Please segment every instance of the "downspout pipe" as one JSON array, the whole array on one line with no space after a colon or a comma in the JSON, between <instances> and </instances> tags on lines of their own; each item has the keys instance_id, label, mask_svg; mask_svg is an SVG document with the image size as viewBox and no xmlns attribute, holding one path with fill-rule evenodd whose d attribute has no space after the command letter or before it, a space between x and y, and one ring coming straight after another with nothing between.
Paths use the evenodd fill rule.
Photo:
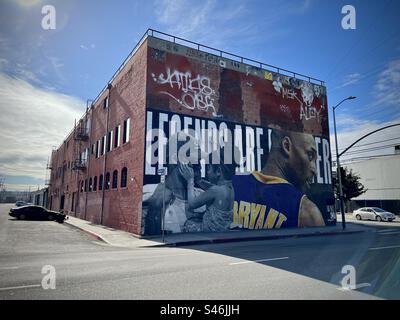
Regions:
<instances>
[{"instance_id":1,"label":"downspout pipe","mask_svg":"<svg viewBox=\"0 0 400 320\"><path fill-rule=\"evenodd\" d=\"M112 85L113 84L109 83L107 88L108 90L108 104L107 108L106 127L106 133L105 146L102 147L106 149L105 151L104 154L103 176L103 180L102 197L101 211L100 224L103 224L104 214L104 210L105 190L106 173L107 155L107 148L106 148L107 144L108 135L109 127L109 115L111 96L111 91Z\"/></svg>"}]
</instances>

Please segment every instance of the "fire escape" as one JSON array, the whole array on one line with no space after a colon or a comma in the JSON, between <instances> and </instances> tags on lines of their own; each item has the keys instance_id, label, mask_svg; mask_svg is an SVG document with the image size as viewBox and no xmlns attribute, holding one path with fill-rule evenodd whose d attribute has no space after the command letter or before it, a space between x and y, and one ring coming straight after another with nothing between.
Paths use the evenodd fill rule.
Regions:
<instances>
[{"instance_id":1,"label":"fire escape","mask_svg":"<svg viewBox=\"0 0 400 320\"><path fill-rule=\"evenodd\" d=\"M74 133L75 146L74 155L74 159L72 162L72 169L75 170L86 170L87 166L88 155L86 151L81 152L83 151L80 150L84 150L83 147L84 142L86 142L89 138L88 129L87 131L86 120L84 123L83 121L75 128Z\"/></svg>"}]
</instances>

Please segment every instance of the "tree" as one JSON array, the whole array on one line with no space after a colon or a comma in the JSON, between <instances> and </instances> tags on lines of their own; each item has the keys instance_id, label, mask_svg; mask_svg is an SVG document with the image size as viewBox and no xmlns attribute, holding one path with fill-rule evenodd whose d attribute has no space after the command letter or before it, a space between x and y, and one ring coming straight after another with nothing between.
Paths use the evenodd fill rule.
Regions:
<instances>
[{"instance_id":1,"label":"tree","mask_svg":"<svg viewBox=\"0 0 400 320\"><path fill-rule=\"evenodd\" d=\"M342 184L343 198L346 204L348 204L350 200L359 196L367 191L359 180L360 180L360 176L356 174L351 170L350 171L345 168L341 167L340 169ZM333 177L333 182L336 198L339 199L340 195L338 181L337 177Z\"/></svg>"}]
</instances>

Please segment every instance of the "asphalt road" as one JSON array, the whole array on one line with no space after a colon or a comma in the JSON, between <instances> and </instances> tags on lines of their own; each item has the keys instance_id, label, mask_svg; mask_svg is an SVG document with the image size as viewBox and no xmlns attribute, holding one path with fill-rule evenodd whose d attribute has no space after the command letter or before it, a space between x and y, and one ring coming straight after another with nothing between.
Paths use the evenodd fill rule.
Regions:
<instances>
[{"instance_id":1,"label":"asphalt road","mask_svg":"<svg viewBox=\"0 0 400 320\"><path fill-rule=\"evenodd\" d=\"M377 298L400 299L400 223L370 223L370 231L351 235L327 236L205 245L182 248L150 248L124 249L112 247L96 241L89 236L65 224L47 221L17 221L8 216L9 205L0 205L0 299L211 299L373 299ZM342 268L347 265L353 266L356 274L356 290L347 290L340 287L343 277ZM42 270L47 264L55 268L55 289L43 289L42 279L49 274L47 270L42 275Z\"/></svg>"}]
</instances>

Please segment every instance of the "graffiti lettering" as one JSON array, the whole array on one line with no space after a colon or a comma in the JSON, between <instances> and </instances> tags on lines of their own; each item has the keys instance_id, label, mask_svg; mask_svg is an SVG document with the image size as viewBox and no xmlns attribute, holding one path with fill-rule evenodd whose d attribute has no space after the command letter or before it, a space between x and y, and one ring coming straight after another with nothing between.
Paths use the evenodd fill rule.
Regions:
<instances>
[{"instance_id":1,"label":"graffiti lettering","mask_svg":"<svg viewBox=\"0 0 400 320\"><path fill-rule=\"evenodd\" d=\"M231 61L230 63L232 67L236 68L240 68L240 63L235 61Z\"/></svg>"},{"instance_id":2,"label":"graffiti lettering","mask_svg":"<svg viewBox=\"0 0 400 320\"><path fill-rule=\"evenodd\" d=\"M220 62L220 58L214 55L206 53L190 48L188 48L186 52L186 55L190 57L195 57L195 58L203 60L209 63L215 64L219 64Z\"/></svg>"},{"instance_id":3,"label":"graffiti lettering","mask_svg":"<svg viewBox=\"0 0 400 320\"><path fill-rule=\"evenodd\" d=\"M271 72L264 72L264 78L267 80L273 81L271 80L273 80L273 76Z\"/></svg>"},{"instance_id":4,"label":"graffiti lettering","mask_svg":"<svg viewBox=\"0 0 400 320\"><path fill-rule=\"evenodd\" d=\"M282 88L282 94L283 98L293 99L293 100L297 98L297 96L296 92L292 89Z\"/></svg>"},{"instance_id":5,"label":"graffiti lettering","mask_svg":"<svg viewBox=\"0 0 400 320\"><path fill-rule=\"evenodd\" d=\"M322 108L319 110L312 106L305 106L305 108L303 104L301 104L300 109L300 120L304 120L302 119L308 120L317 118L318 120L320 119L320 115Z\"/></svg>"},{"instance_id":6,"label":"graffiti lettering","mask_svg":"<svg viewBox=\"0 0 400 320\"><path fill-rule=\"evenodd\" d=\"M166 74L161 73L157 78L155 74L152 74L153 80L160 85L167 85L172 89L178 88L181 92L180 98L166 91L162 91L159 93L167 95L175 100L182 106L190 110L196 109L208 112L211 108L213 117L217 115L213 102L215 100L211 97L216 93L211 87L211 81L208 77L197 75L197 77L193 77L190 71L182 72L175 70L173 71L169 68L167 68Z\"/></svg>"},{"instance_id":7,"label":"graffiti lettering","mask_svg":"<svg viewBox=\"0 0 400 320\"><path fill-rule=\"evenodd\" d=\"M287 105L281 104L280 107L280 109L282 112L290 114L290 112L291 114L290 109Z\"/></svg>"}]
</instances>

